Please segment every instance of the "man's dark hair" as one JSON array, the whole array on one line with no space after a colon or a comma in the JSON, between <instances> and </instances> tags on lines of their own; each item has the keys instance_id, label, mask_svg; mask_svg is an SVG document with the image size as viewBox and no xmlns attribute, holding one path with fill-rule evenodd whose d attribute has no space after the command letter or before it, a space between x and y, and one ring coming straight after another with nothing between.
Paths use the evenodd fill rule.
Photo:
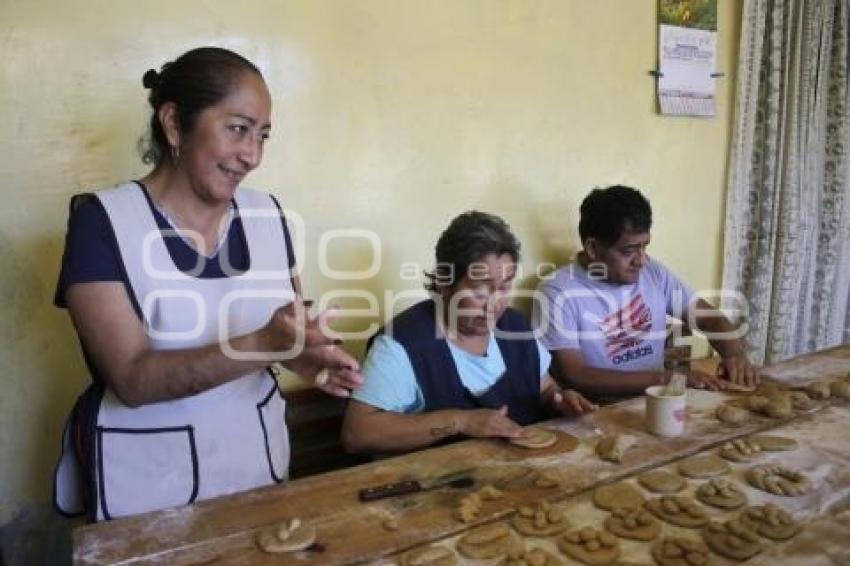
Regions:
<instances>
[{"instance_id":1,"label":"man's dark hair","mask_svg":"<svg viewBox=\"0 0 850 566\"><path fill-rule=\"evenodd\" d=\"M468 275L469 266L490 254L501 255L508 254L515 262L519 261L521 244L511 231L507 223L497 216L474 210L462 214L454 218L446 230L441 235L435 248L436 264L434 271L425 273L427 280L425 288L430 291L436 291L439 287L452 286L456 284Z\"/></svg>"},{"instance_id":2,"label":"man's dark hair","mask_svg":"<svg viewBox=\"0 0 850 566\"><path fill-rule=\"evenodd\" d=\"M652 211L649 201L636 189L621 185L615 185L602 189L594 189L583 201L580 208L579 235L583 244L588 238L595 238L606 245L613 245L625 231L642 232L649 232L652 224Z\"/></svg>"}]
</instances>

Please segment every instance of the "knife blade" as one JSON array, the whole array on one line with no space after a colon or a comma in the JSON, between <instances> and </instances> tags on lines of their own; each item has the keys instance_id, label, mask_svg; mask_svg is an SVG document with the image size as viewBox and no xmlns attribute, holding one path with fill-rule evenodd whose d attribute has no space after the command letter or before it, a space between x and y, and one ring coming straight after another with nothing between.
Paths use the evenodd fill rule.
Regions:
<instances>
[{"instance_id":1,"label":"knife blade","mask_svg":"<svg viewBox=\"0 0 850 566\"><path fill-rule=\"evenodd\" d=\"M437 489L443 487L451 487L455 488L470 487L475 483L471 475L473 469L464 469L441 475L435 478L421 480L408 480L364 488L358 492L359 500L365 502L372 501L383 498Z\"/></svg>"}]
</instances>

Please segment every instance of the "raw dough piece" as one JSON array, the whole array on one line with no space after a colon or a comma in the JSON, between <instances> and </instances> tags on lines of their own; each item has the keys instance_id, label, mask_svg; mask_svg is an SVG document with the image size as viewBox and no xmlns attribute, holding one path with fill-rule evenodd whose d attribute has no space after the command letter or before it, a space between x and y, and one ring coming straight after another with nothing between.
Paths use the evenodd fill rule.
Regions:
<instances>
[{"instance_id":1,"label":"raw dough piece","mask_svg":"<svg viewBox=\"0 0 850 566\"><path fill-rule=\"evenodd\" d=\"M702 502L709 505L723 509L733 509L741 507L747 503L747 498L744 492L734 484L723 478L714 478L698 487L695 493L697 498Z\"/></svg>"},{"instance_id":2,"label":"raw dough piece","mask_svg":"<svg viewBox=\"0 0 850 566\"><path fill-rule=\"evenodd\" d=\"M764 381L755 388L755 394L770 398L779 395L786 395L789 391L788 386L779 382L771 381Z\"/></svg>"},{"instance_id":3,"label":"raw dough piece","mask_svg":"<svg viewBox=\"0 0 850 566\"><path fill-rule=\"evenodd\" d=\"M798 445L797 441L791 438L769 435L757 435L749 437L750 441L757 443L764 451L786 451L795 449Z\"/></svg>"},{"instance_id":4,"label":"raw dough piece","mask_svg":"<svg viewBox=\"0 0 850 566\"><path fill-rule=\"evenodd\" d=\"M551 536L562 532L569 528L569 522L563 512L559 509L551 506L548 501L542 501L535 507L525 505L520 507L512 520L513 527L521 533L528 536Z\"/></svg>"},{"instance_id":5,"label":"raw dough piece","mask_svg":"<svg viewBox=\"0 0 850 566\"><path fill-rule=\"evenodd\" d=\"M657 538L661 531L661 525L653 516L644 509L620 507L612 511L611 515L605 521L605 526L611 533L624 538L643 541L648 541Z\"/></svg>"},{"instance_id":6,"label":"raw dough piece","mask_svg":"<svg viewBox=\"0 0 850 566\"><path fill-rule=\"evenodd\" d=\"M705 526L709 520L708 516L703 508L691 498L678 496L663 496L658 498L652 499L646 502L645 507L655 515L661 519L671 524L687 528L699 528Z\"/></svg>"},{"instance_id":7,"label":"raw dough piece","mask_svg":"<svg viewBox=\"0 0 850 566\"><path fill-rule=\"evenodd\" d=\"M503 492L492 485L487 484L477 491L467 495L460 499L456 514L457 519L464 523L469 523L473 521L480 515L483 501L489 501L501 499L503 496Z\"/></svg>"},{"instance_id":8,"label":"raw dough piece","mask_svg":"<svg viewBox=\"0 0 850 566\"><path fill-rule=\"evenodd\" d=\"M477 491L482 500L489 501L497 500L502 499L504 494L502 491L490 484L487 484Z\"/></svg>"},{"instance_id":9,"label":"raw dough piece","mask_svg":"<svg viewBox=\"0 0 850 566\"><path fill-rule=\"evenodd\" d=\"M501 566L560 566L564 563L560 559L539 547L525 549L517 549L510 552L508 557L498 564Z\"/></svg>"},{"instance_id":10,"label":"raw dough piece","mask_svg":"<svg viewBox=\"0 0 850 566\"><path fill-rule=\"evenodd\" d=\"M505 489L514 489L531 485L546 488L556 487L560 485L560 480L557 471L549 469L545 469L540 471L527 467L519 467L506 475L495 482L494 488L498 490Z\"/></svg>"},{"instance_id":11,"label":"raw dough piece","mask_svg":"<svg viewBox=\"0 0 850 566\"><path fill-rule=\"evenodd\" d=\"M788 512L777 506L769 503L762 506L755 506L744 509L739 516L740 522L761 536L778 541L788 540L800 531L800 525Z\"/></svg>"},{"instance_id":12,"label":"raw dough piece","mask_svg":"<svg viewBox=\"0 0 850 566\"><path fill-rule=\"evenodd\" d=\"M712 477L728 473L731 469L728 463L713 455L708 454L694 457L681 462L678 467L679 473L687 477L700 479Z\"/></svg>"},{"instance_id":13,"label":"raw dough piece","mask_svg":"<svg viewBox=\"0 0 850 566\"><path fill-rule=\"evenodd\" d=\"M412 550L405 554L402 559L402 566L454 566L458 563L456 555L451 549L441 546L430 545Z\"/></svg>"},{"instance_id":14,"label":"raw dough piece","mask_svg":"<svg viewBox=\"0 0 850 566\"><path fill-rule=\"evenodd\" d=\"M803 391L792 391L789 395L791 400L792 408L799 411L808 411L817 407L818 403L814 401Z\"/></svg>"},{"instance_id":15,"label":"raw dough piece","mask_svg":"<svg viewBox=\"0 0 850 566\"><path fill-rule=\"evenodd\" d=\"M620 483L609 484L598 487L594 490L593 497L593 501L596 506L605 510L611 510L618 507L627 507L636 508L641 506L645 499L643 495L638 489L627 483L619 482Z\"/></svg>"},{"instance_id":16,"label":"raw dough piece","mask_svg":"<svg viewBox=\"0 0 850 566\"><path fill-rule=\"evenodd\" d=\"M522 543L505 522L486 525L472 530L458 540L457 547L461 554L469 558L478 559L495 558L504 556L516 549L521 547Z\"/></svg>"},{"instance_id":17,"label":"raw dough piece","mask_svg":"<svg viewBox=\"0 0 850 566\"><path fill-rule=\"evenodd\" d=\"M616 463L621 462L624 453L638 441L635 436L627 434L616 434L606 436L599 440L596 446L596 452L602 459Z\"/></svg>"},{"instance_id":18,"label":"raw dough piece","mask_svg":"<svg viewBox=\"0 0 850 566\"><path fill-rule=\"evenodd\" d=\"M570 557L581 562L595 566L611 564L619 558L621 552L619 543L614 536L606 532L597 530L591 527L584 528L567 533L558 538L557 543L560 550Z\"/></svg>"},{"instance_id":19,"label":"raw dough piece","mask_svg":"<svg viewBox=\"0 0 850 566\"><path fill-rule=\"evenodd\" d=\"M755 391L757 387L740 384L730 381L726 381L726 392L751 393Z\"/></svg>"},{"instance_id":20,"label":"raw dough piece","mask_svg":"<svg viewBox=\"0 0 850 566\"><path fill-rule=\"evenodd\" d=\"M699 540L681 537L665 537L653 546L651 550L652 555L656 562L661 566L706 566L710 564L710 554L708 549L703 542Z\"/></svg>"},{"instance_id":21,"label":"raw dough piece","mask_svg":"<svg viewBox=\"0 0 850 566\"><path fill-rule=\"evenodd\" d=\"M556 472L549 470L545 470L536 474L533 482L536 487L545 488L554 488L561 485L560 479Z\"/></svg>"},{"instance_id":22,"label":"raw dough piece","mask_svg":"<svg viewBox=\"0 0 850 566\"><path fill-rule=\"evenodd\" d=\"M685 487L687 483L681 476L664 470L651 470L638 476L638 482L644 487L650 491L657 493L674 493L679 491Z\"/></svg>"},{"instance_id":23,"label":"raw dough piece","mask_svg":"<svg viewBox=\"0 0 850 566\"><path fill-rule=\"evenodd\" d=\"M756 442L751 439L735 439L723 445L719 452L722 457L728 460L736 462L748 462L759 458L761 454L762 450L761 446Z\"/></svg>"},{"instance_id":24,"label":"raw dough piece","mask_svg":"<svg viewBox=\"0 0 850 566\"><path fill-rule=\"evenodd\" d=\"M748 396L744 398L743 402L743 406L750 411L758 413L762 413L769 402L768 398L761 395L754 394Z\"/></svg>"},{"instance_id":25,"label":"raw dough piece","mask_svg":"<svg viewBox=\"0 0 850 566\"><path fill-rule=\"evenodd\" d=\"M715 414L716 414L717 419L727 424L738 425L748 420L749 418L749 411L743 408L727 404L723 404L718 407Z\"/></svg>"},{"instance_id":26,"label":"raw dough piece","mask_svg":"<svg viewBox=\"0 0 850 566\"><path fill-rule=\"evenodd\" d=\"M833 381L830 385L830 391L832 396L837 397L844 399L850 399L850 382L844 381Z\"/></svg>"},{"instance_id":27,"label":"raw dough piece","mask_svg":"<svg viewBox=\"0 0 850 566\"><path fill-rule=\"evenodd\" d=\"M557 441L557 437L555 433L548 429L537 427L530 427L525 429L528 436L520 438L512 438L508 441L514 445L525 448L534 449L539 449L551 446Z\"/></svg>"},{"instance_id":28,"label":"raw dough piece","mask_svg":"<svg viewBox=\"0 0 850 566\"><path fill-rule=\"evenodd\" d=\"M774 418L789 418L793 415L790 395L783 393L768 397L756 394L748 396L745 400L745 405L748 410Z\"/></svg>"},{"instance_id":29,"label":"raw dough piece","mask_svg":"<svg viewBox=\"0 0 850 566\"><path fill-rule=\"evenodd\" d=\"M285 522L273 527L260 531L257 536L256 541L261 550L268 553L280 553L300 551L314 544L316 537L316 529L311 525L303 525L296 517L289 522Z\"/></svg>"},{"instance_id":30,"label":"raw dough piece","mask_svg":"<svg viewBox=\"0 0 850 566\"><path fill-rule=\"evenodd\" d=\"M793 414L790 396L781 398L778 398L770 401L766 406L764 412L765 415L771 418L780 419L785 419L790 418Z\"/></svg>"},{"instance_id":31,"label":"raw dough piece","mask_svg":"<svg viewBox=\"0 0 850 566\"><path fill-rule=\"evenodd\" d=\"M740 561L746 560L762 551L764 547L756 534L736 519L731 519L725 522L712 521L702 534L705 541L711 550L725 557Z\"/></svg>"},{"instance_id":32,"label":"raw dough piece","mask_svg":"<svg viewBox=\"0 0 850 566\"><path fill-rule=\"evenodd\" d=\"M807 477L802 473L774 464L759 465L749 469L746 474L747 481L753 486L776 495L789 496L797 496L806 493L810 486Z\"/></svg>"},{"instance_id":33,"label":"raw dough piece","mask_svg":"<svg viewBox=\"0 0 850 566\"><path fill-rule=\"evenodd\" d=\"M475 520L480 515L482 504L480 493L475 492L460 499L456 514L457 519L464 523L469 523Z\"/></svg>"},{"instance_id":34,"label":"raw dough piece","mask_svg":"<svg viewBox=\"0 0 850 566\"><path fill-rule=\"evenodd\" d=\"M811 399L821 400L827 400L831 395L830 383L823 381L819 381L817 382L809 383L804 389Z\"/></svg>"}]
</instances>

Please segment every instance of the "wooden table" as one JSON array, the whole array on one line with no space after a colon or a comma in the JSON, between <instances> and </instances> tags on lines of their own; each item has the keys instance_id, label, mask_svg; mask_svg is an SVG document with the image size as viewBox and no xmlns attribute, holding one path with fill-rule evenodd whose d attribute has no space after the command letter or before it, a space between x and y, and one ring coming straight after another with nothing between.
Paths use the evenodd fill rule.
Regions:
<instances>
[{"instance_id":1,"label":"wooden table","mask_svg":"<svg viewBox=\"0 0 850 566\"><path fill-rule=\"evenodd\" d=\"M636 399L603 408L586 417L549 421L546 426L568 432L583 440L577 449L568 453L524 452L499 440L476 439L372 463L180 507L78 528L74 534L74 560L75 564L132 563L179 564L340 564L392 560L392 556L412 547L433 541L446 541L470 527L513 515L516 505L542 500L579 505L592 487L625 478L647 469L659 467L741 436L782 426L785 435L806 434L807 467L829 465L829 470L816 477L816 488L803 512L807 518L827 517L805 532L828 533L850 525L850 487L850 430L850 403L832 400L821 403L816 411L783 422L757 416L738 428L721 425L713 416L714 408L725 399L725 394L691 390L689 394L689 418L686 434L669 440L656 437L643 432L643 399ZM766 369L765 375L795 385L815 379L843 377L850 373L850 345L798 357ZM356 494L361 487L413 478L427 478L472 465L477 486L461 490L444 489L362 504ZM254 544L257 531L293 517L315 524L323 551L290 555L266 555ZM486 503L481 516L470 526L455 519L456 502L463 495L488 483L502 487L505 494L501 500ZM639 440L619 465L600 460L592 451L600 432L634 434ZM545 470L559 478L558 488L537 487L528 477ZM803 556L815 557L819 551L804 545ZM389 518L399 526L394 531L384 526ZM850 560L850 549L835 550Z\"/></svg>"}]
</instances>

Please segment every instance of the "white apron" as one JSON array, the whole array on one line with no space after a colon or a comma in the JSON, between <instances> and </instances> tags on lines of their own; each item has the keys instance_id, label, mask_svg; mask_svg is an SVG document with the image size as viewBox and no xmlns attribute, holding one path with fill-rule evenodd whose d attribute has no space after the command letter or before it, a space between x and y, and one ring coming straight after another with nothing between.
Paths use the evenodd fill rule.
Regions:
<instances>
[{"instance_id":1,"label":"white apron","mask_svg":"<svg viewBox=\"0 0 850 566\"><path fill-rule=\"evenodd\" d=\"M274 378L263 369L190 397L131 408L123 404L107 387L97 407L90 462L89 504L96 507L93 517L102 520L190 503L194 501L283 481L288 475L289 443L285 420L285 404ZM179 271L172 261L145 194L137 184L131 183L96 193L111 220L134 301L153 349L162 350L190 348L212 344L259 329L267 323L275 309L294 300L285 236L279 210L267 194L239 188L234 198L242 221L250 259L248 272L216 279L201 279ZM67 424L55 484L55 504L65 514L83 511L82 485ZM226 244L219 254L227 254Z\"/></svg>"}]
</instances>

